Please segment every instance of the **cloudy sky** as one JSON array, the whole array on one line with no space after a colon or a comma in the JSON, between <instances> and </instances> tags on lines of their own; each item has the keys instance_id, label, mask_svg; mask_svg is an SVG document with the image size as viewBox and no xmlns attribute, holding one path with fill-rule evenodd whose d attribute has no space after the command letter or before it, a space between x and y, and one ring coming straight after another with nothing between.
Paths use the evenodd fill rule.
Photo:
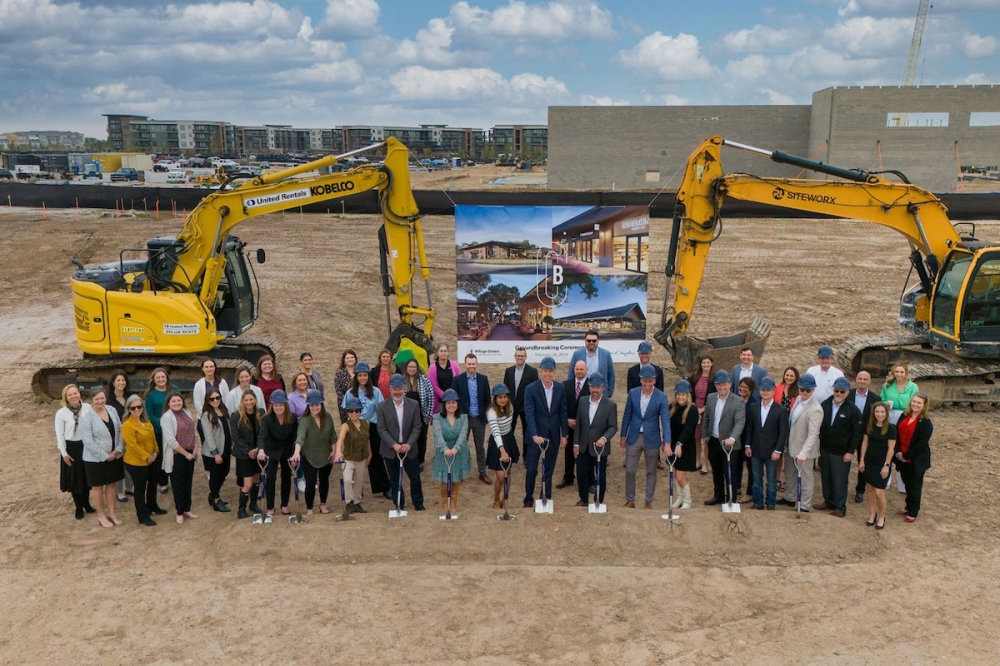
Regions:
<instances>
[{"instance_id":1,"label":"cloudy sky","mask_svg":"<svg viewBox=\"0 0 1000 666\"><path fill-rule=\"evenodd\" d=\"M899 85L904 72L919 0L726 0L711 2L653 0L259 0L146 2L133 0L0 0L0 132L40 129L73 130L106 139L105 113L133 113L161 119L223 120L241 124L288 123L302 128L351 124L398 124L445 123L455 126L487 127L507 123L546 123L547 105L808 104L812 92L832 85ZM925 29L918 84L1000 84L1000 0L935 0Z\"/></svg>"}]
</instances>

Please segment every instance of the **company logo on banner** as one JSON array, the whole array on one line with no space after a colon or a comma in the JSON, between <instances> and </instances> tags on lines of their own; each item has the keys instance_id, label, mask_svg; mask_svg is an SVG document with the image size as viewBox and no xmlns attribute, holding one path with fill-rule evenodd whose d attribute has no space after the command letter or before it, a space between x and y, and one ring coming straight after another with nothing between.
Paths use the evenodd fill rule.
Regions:
<instances>
[{"instance_id":1,"label":"company logo on banner","mask_svg":"<svg viewBox=\"0 0 1000 666\"><path fill-rule=\"evenodd\" d=\"M516 346L527 349L530 363L550 355L558 362L569 362L573 352L583 346L587 330L598 329L602 347L611 352L615 362L635 362L638 342L646 338L647 283L649 240L649 209L644 206L594 207L469 206L460 205L455 208L456 232L458 355L473 353L484 363L511 363Z\"/></svg>"}]
</instances>

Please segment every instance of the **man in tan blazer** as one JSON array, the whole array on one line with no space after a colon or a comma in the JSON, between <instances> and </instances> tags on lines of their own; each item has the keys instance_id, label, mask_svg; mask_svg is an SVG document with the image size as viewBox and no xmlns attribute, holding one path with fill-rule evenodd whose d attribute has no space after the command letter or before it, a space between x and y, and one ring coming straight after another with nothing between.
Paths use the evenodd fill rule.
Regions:
<instances>
[{"instance_id":1,"label":"man in tan blazer","mask_svg":"<svg viewBox=\"0 0 1000 666\"><path fill-rule=\"evenodd\" d=\"M790 414L789 438L784 466L785 486L785 495L779 503L793 507L796 505L797 475L796 461L802 469L801 512L808 512L811 506L814 488L813 460L819 456L820 442L819 438L823 420L823 410L819 401L813 397L817 386L816 380L811 374L803 374L798 382L799 397Z\"/></svg>"}]
</instances>

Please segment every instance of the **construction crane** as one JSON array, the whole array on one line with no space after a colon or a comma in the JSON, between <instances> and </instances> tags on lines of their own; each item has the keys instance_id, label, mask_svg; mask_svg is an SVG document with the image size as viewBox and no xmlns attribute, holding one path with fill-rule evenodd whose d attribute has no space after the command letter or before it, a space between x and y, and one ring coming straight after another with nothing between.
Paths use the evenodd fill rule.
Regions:
<instances>
[{"instance_id":1,"label":"construction crane","mask_svg":"<svg viewBox=\"0 0 1000 666\"><path fill-rule=\"evenodd\" d=\"M913 86L915 82L924 30L928 13L932 6L929 0L920 0L918 7L915 24L905 71L901 86ZM893 124L897 127L905 127L907 123L907 114L903 113L893 116Z\"/></svg>"}]
</instances>

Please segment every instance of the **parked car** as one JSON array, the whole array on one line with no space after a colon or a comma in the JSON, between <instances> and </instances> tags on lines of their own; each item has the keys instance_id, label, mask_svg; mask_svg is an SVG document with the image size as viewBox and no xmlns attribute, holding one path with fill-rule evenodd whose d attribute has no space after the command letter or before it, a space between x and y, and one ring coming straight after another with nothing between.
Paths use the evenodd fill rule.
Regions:
<instances>
[{"instance_id":1,"label":"parked car","mask_svg":"<svg viewBox=\"0 0 1000 666\"><path fill-rule=\"evenodd\" d=\"M6 168L0 168L0 181L5 180L14 180L15 178L14 174Z\"/></svg>"},{"instance_id":2,"label":"parked car","mask_svg":"<svg viewBox=\"0 0 1000 666\"><path fill-rule=\"evenodd\" d=\"M111 182L121 182L138 181L138 173L135 168L127 167L123 167L109 175Z\"/></svg>"}]
</instances>

